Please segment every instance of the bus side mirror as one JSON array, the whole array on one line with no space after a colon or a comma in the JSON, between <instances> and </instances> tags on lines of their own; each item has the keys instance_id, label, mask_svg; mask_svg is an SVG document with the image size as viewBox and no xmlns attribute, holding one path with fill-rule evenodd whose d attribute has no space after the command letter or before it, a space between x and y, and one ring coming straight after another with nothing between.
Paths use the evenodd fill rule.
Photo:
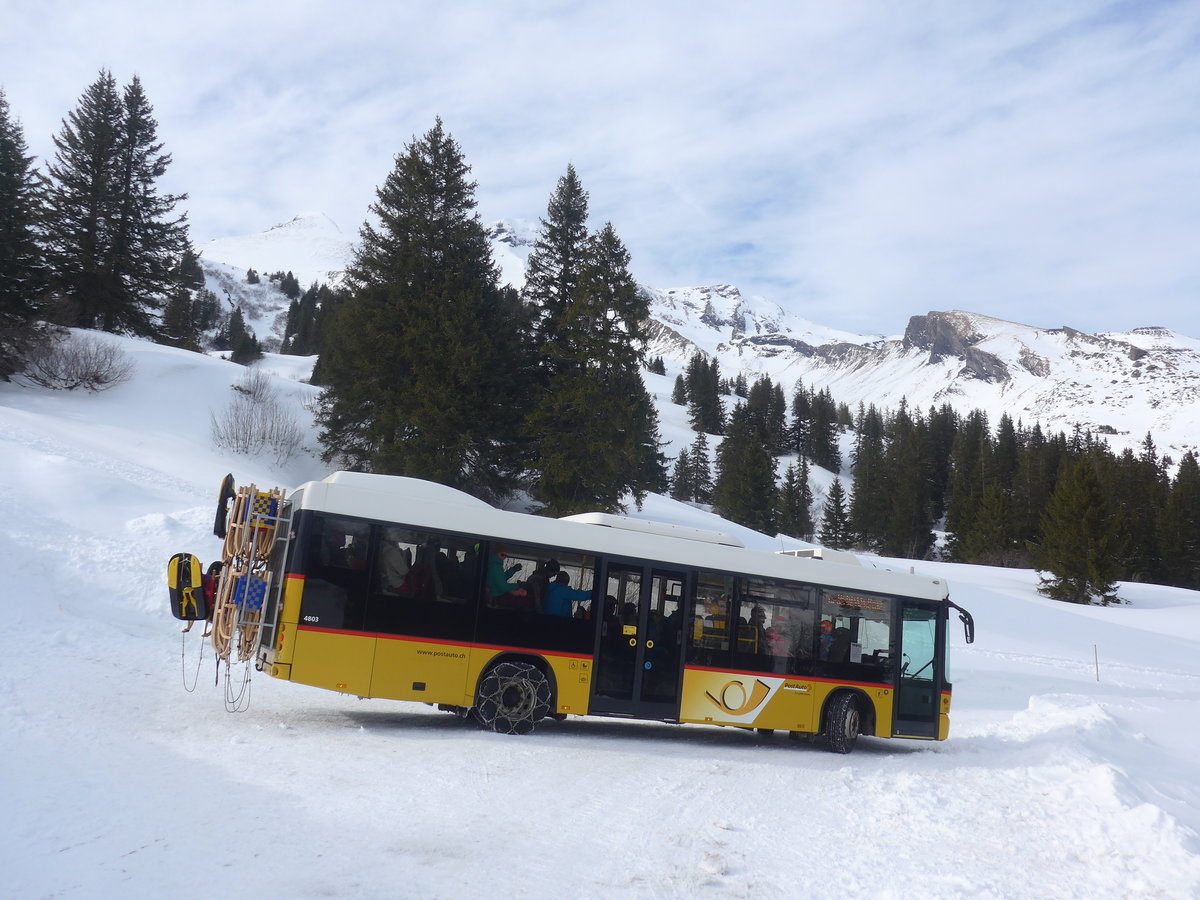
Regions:
<instances>
[{"instance_id":1,"label":"bus side mirror","mask_svg":"<svg viewBox=\"0 0 1200 900\"><path fill-rule=\"evenodd\" d=\"M947 600L949 605L958 611L960 619L964 626L965 637L966 643L970 644L974 642L974 637L975 633L973 617L969 612L951 601Z\"/></svg>"}]
</instances>

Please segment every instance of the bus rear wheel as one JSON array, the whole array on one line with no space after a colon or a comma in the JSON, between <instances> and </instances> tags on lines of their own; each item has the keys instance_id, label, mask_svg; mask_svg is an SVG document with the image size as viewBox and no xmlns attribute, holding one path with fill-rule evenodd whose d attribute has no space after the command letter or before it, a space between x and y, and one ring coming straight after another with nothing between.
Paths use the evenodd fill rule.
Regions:
<instances>
[{"instance_id":1,"label":"bus rear wheel","mask_svg":"<svg viewBox=\"0 0 1200 900\"><path fill-rule=\"evenodd\" d=\"M530 663L508 661L499 663L488 670L480 681L476 692L475 715L484 728L505 734L527 734L533 731L539 721L550 713L552 694L550 683L542 671Z\"/></svg>"},{"instance_id":2,"label":"bus rear wheel","mask_svg":"<svg viewBox=\"0 0 1200 900\"><path fill-rule=\"evenodd\" d=\"M828 710L825 735L830 750L836 753L845 754L851 752L861 731L861 713L853 695L849 693L841 693L834 698Z\"/></svg>"}]
</instances>

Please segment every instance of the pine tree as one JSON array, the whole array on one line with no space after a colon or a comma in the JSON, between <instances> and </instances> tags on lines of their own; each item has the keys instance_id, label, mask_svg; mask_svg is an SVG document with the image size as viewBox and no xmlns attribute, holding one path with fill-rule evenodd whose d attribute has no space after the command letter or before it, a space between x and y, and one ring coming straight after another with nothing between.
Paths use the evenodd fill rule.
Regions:
<instances>
[{"instance_id":1,"label":"pine tree","mask_svg":"<svg viewBox=\"0 0 1200 900\"><path fill-rule=\"evenodd\" d=\"M959 546L974 526L990 471L988 461L993 452L986 414L979 410L973 410L962 422L953 442L950 460L950 473L946 509L946 529L950 533L949 548L951 559L964 562Z\"/></svg>"},{"instance_id":2,"label":"pine tree","mask_svg":"<svg viewBox=\"0 0 1200 900\"><path fill-rule=\"evenodd\" d=\"M1121 555L1124 571L1122 576L1125 580L1161 582L1166 575L1162 549L1159 542L1159 518L1167 505L1170 483L1151 434L1147 433L1143 439L1141 453L1135 456L1132 450L1126 450L1109 470L1111 474L1105 484L1106 495L1119 511L1123 534Z\"/></svg>"},{"instance_id":3,"label":"pine tree","mask_svg":"<svg viewBox=\"0 0 1200 900\"><path fill-rule=\"evenodd\" d=\"M687 404L687 396L686 383L683 374L676 376L673 387L671 401L673 404L683 406Z\"/></svg>"},{"instance_id":4,"label":"pine tree","mask_svg":"<svg viewBox=\"0 0 1200 900\"><path fill-rule=\"evenodd\" d=\"M323 305L329 302L332 293L326 284L313 283L298 300L294 300L290 303L280 353L303 356L318 354L320 350L319 317Z\"/></svg>"},{"instance_id":5,"label":"pine tree","mask_svg":"<svg viewBox=\"0 0 1200 900\"><path fill-rule=\"evenodd\" d=\"M1006 492L1011 491L1019 462L1019 451L1018 438L1012 418L1006 413L1002 413L998 424L990 461L992 470L990 475L997 480L1001 488Z\"/></svg>"},{"instance_id":6,"label":"pine tree","mask_svg":"<svg viewBox=\"0 0 1200 900\"><path fill-rule=\"evenodd\" d=\"M795 453L807 459L811 459L809 450L812 420L812 411L811 394L798 379L794 388L792 404L792 423L790 436L791 440L790 449Z\"/></svg>"},{"instance_id":7,"label":"pine tree","mask_svg":"<svg viewBox=\"0 0 1200 900\"><path fill-rule=\"evenodd\" d=\"M59 318L73 325L153 336L157 330L156 315L181 281L179 262L188 246L184 216L172 217L175 206L187 196L160 194L156 184L172 161L157 138L157 125L139 79L135 77L120 96L111 73L102 70L54 139L57 152L55 161L49 166L50 186L47 193L49 258Z\"/></svg>"},{"instance_id":8,"label":"pine tree","mask_svg":"<svg viewBox=\"0 0 1200 900\"><path fill-rule=\"evenodd\" d=\"M198 291L204 289L206 283L203 269L199 260L199 256L189 242L185 247L177 268L177 283L189 290Z\"/></svg>"},{"instance_id":9,"label":"pine tree","mask_svg":"<svg viewBox=\"0 0 1200 900\"><path fill-rule=\"evenodd\" d=\"M1170 584L1195 590L1200 589L1200 464L1194 451L1189 451L1181 459L1160 520L1159 539L1162 548L1166 578Z\"/></svg>"},{"instance_id":10,"label":"pine tree","mask_svg":"<svg viewBox=\"0 0 1200 900\"><path fill-rule=\"evenodd\" d=\"M721 381L719 363L715 357L709 362L700 351L693 355L689 361L685 378L687 390L689 421L695 431L719 435L725 433L725 413L720 397L720 387Z\"/></svg>"},{"instance_id":11,"label":"pine tree","mask_svg":"<svg viewBox=\"0 0 1200 900\"><path fill-rule=\"evenodd\" d=\"M774 533L776 464L757 420L744 404L739 403L731 414L727 434L717 450L717 471L712 500L714 510L727 519L764 533Z\"/></svg>"},{"instance_id":12,"label":"pine tree","mask_svg":"<svg viewBox=\"0 0 1200 900\"><path fill-rule=\"evenodd\" d=\"M123 112L115 79L105 70L82 95L76 108L63 123L61 134L54 139L57 150L56 161L49 165L50 185L48 191L48 250L59 320L89 328L99 326L102 316L117 305L115 286L109 281L108 260L112 258L114 239L112 223Z\"/></svg>"},{"instance_id":13,"label":"pine tree","mask_svg":"<svg viewBox=\"0 0 1200 900\"><path fill-rule=\"evenodd\" d=\"M217 326L221 318L221 305L219 299L210 291L206 289L201 289L192 300L191 310L196 330L201 333L208 331Z\"/></svg>"},{"instance_id":14,"label":"pine tree","mask_svg":"<svg viewBox=\"0 0 1200 900\"><path fill-rule=\"evenodd\" d=\"M242 330L242 332L234 344L229 357L230 361L242 365L248 365L261 359L263 354L260 344L252 330Z\"/></svg>"},{"instance_id":15,"label":"pine tree","mask_svg":"<svg viewBox=\"0 0 1200 900\"><path fill-rule=\"evenodd\" d=\"M588 193L583 189L573 165L568 164L566 173L559 179L548 204L546 217L540 220L539 234L527 260L525 285L522 290L522 300L532 311L536 344L539 352L539 365L544 381L555 375L557 362L570 356L564 331L571 327L565 313L576 294L588 242L587 222L588 212Z\"/></svg>"},{"instance_id":16,"label":"pine tree","mask_svg":"<svg viewBox=\"0 0 1200 900\"><path fill-rule=\"evenodd\" d=\"M928 434L923 422L912 420L903 401L891 420L885 465L889 473L889 513L882 548L886 555L923 559L933 544L931 507L928 464L929 452Z\"/></svg>"},{"instance_id":17,"label":"pine tree","mask_svg":"<svg viewBox=\"0 0 1200 900\"><path fill-rule=\"evenodd\" d=\"M243 311L239 305L231 312L228 323L225 329L224 341L229 345L227 349L231 350L241 342L246 333L246 328Z\"/></svg>"},{"instance_id":18,"label":"pine tree","mask_svg":"<svg viewBox=\"0 0 1200 900\"><path fill-rule=\"evenodd\" d=\"M806 456L815 464L835 473L841 470L841 455L838 445L837 405L826 387L811 397L811 413Z\"/></svg>"},{"instance_id":19,"label":"pine tree","mask_svg":"<svg viewBox=\"0 0 1200 900\"><path fill-rule=\"evenodd\" d=\"M281 278L279 284L280 290L291 300L299 299L302 289L298 281L289 269Z\"/></svg>"},{"instance_id":20,"label":"pine tree","mask_svg":"<svg viewBox=\"0 0 1200 900\"><path fill-rule=\"evenodd\" d=\"M1039 590L1051 598L1076 603L1107 603L1115 601L1115 582L1118 563L1115 557L1117 537L1110 510L1097 477L1093 459L1081 457L1066 466L1061 472L1055 489L1043 514L1041 540L1036 550L1036 563L1042 573Z\"/></svg>"},{"instance_id":21,"label":"pine tree","mask_svg":"<svg viewBox=\"0 0 1200 900\"><path fill-rule=\"evenodd\" d=\"M996 566L1017 566L1025 563L1025 556L1017 541L1015 521L1009 492L1005 491L998 480L990 480L983 493L970 530L961 539L958 546L958 556L966 562Z\"/></svg>"},{"instance_id":22,"label":"pine tree","mask_svg":"<svg viewBox=\"0 0 1200 900\"><path fill-rule=\"evenodd\" d=\"M1040 532L1041 515L1054 489L1060 466L1066 455L1066 439L1061 433L1047 438L1039 425L1035 424L1023 437L1018 457L1018 467L1014 478L1013 505L1014 522L1018 541L1023 547L1036 541Z\"/></svg>"},{"instance_id":23,"label":"pine tree","mask_svg":"<svg viewBox=\"0 0 1200 900\"><path fill-rule=\"evenodd\" d=\"M692 492L691 499L697 502L708 504L712 502L714 489L707 436L703 431L696 435L691 448L690 461L692 477Z\"/></svg>"},{"instance_id":24,"label":"pine tree","mask_svg":"<svg viewBox=\"0 0 1200 900\"><path fill-rule=\"evenodd\" d=\"M784 454L788 448L788 440L786 420L786 406L781 389L773 383L769 376L763 375L758 378L748 392L746 403L747 408L755 417L765 437L768 446L774 454Z\"/></svg>"},{"instance_id":25,"label":"pine tree","mask_svg":"<svg viewBox=\"0 0 1200 900\"><path fill-rule=\"evenodd\" d=\"M187 236L186 215L175 215L175 209L188 195L160 194L157 184L173 160L157 137L158 125L139 78L135 75L123 91L123 130L119 156L118 205L116 254L111 262L110 274L120 285L123 310L106 319L106 331L127 328L141 334L153 334L154 322L148 315L158 311L181 284L180 263L185 253L191 249Z\"/></svg>"},{"instance_id":26,"label":"pine tree","mask_svg":"<svg viewBox=\"0 0 1200 900\"><path fill-rule=\"evenodd\" d=\"M939 409L930 408L928 416L929 442L930 440L929 461L932 513L935 520L939 520L946 514L946 496L950 474L950 459L954 437L958 429L959 416L949 404L943 404Z\"/></svg>"},{"instance_id":27,"label":"pine tree","mask_svg":"<svg viewBox=\"0 0 1200 900\"><path fill-rule=\"evenodd\" d=\"M650 487L663 481L656 412L640 376L648 305L629 271L629 255L610 222L588 240L573 293L555 317L557 334L544 348L550 376L526 423L538 469L533 492L549 514L561 515L595 509L619 511L624 496L631 492L639 505Z\"/></svg>"},{"instance_id":28,"label":"pine tree","mask_svg":"<svg viewBox=\"0 0 1200 900\"><path fill-rule=\"evenodd\" d=\"M41 341L42 333L34 326L46 278L37 227L41 203L38 179L32 167L33 157L29 156L20 124L12 119L5 93L0 89L0 382L21 370L28 353Z\"/></svg>"},{"instance_id":29,"label":"pine tree","mask_svg":"<svg viewBox=\"0 0 1200 900\"><path fill-rule=\"evenodd\" d=\"M839 430L847 430L853 428L854 416L849 407L845 402L838 402L836 405L836 420Z\"/></svg>"},{"instance_id":30,"label":"pine tree","mask_svg":"<svg viewBox=\"0 0 1200 900\"><path fill-rule=\"evenodd\" d=\"M693 499L695 491L689 449L685 447L680 449L676 459L671 481L670 497L679 501L689 501Z\"/></svg>"},{"instance_id":31,"label":"pine tree","mask_svg":"<svg viewBox=\"0 0 1200 900\"><path fill-rule=\"evenodd\" d=\"M196 323L192 293L187 287L180 286L164 308L161 325L162 343L194 351L200 351L199 332Z\"/></svg>"},{"instance_id":32,"label":"pine tree","mask_svg":"<svg viewBox=\"0 0 1200 900\"><path fill-rule=\"evenodd\" d=\"M853 543L853 538L846 506L846 500L840 478L835 477L823 508L823 514L819 532L819 539L823 545L833 549L849 549Z\"/></svg>"},{"instance_id":33,"label":"pine tree","mask_svg":"<svg viewBox=\"0 0 1200 900\"><path fill-rule=\"evenodd\" d=\"M786 469L777 493L777 502L776 525L779 531L787 535L804 540L810 540L814 529L810 508L812 500L811 488L808 483L808 471L807 462L801 458L799 464L793 463Z\"/></svg>"},{"instance_id":34,"label":"pine tree","mask_svg":"<svg viewBox=\"0 0 1200 900\"><path fill-rule=\"evenodd\" d=\"M640 373L636 370L628 374L630 398L633 406L631 416L636 444L634 448L636 468L631 480L630 490L636 505L640 511L648 493L664 493L668 488L667 459L663 451L666 445L661 439L657 409L654 398L646 388Z\"/></svg>"},{"instance_id":35,"label":"pine tree","mask_svg":"<svg viewBox=\"0 0 1200 900\"><path fill-rule=\"evenodd\" d=\"M891 492L889 481L891 475L885 463L884 421L873 403L862 415L852 459L853 483L852 499L849 506L849 518L856 541L863 547L877 551L883 546L891 513L889 500Z\"/></svg>"},{"instance_id":36,"label":"pine tree","mask_svg":"<svg viewBox=\"0 0 1200 900\"><path fill-rule=\"evenodd\" d=\"M325 330L319 375L325 387L318 416L325 459L368 471L424 478L453 486L486 498L498 498L512 489L518 465L516 439L528 395L526 350L521 339L523 314L517 293L500 289L485 231L476 212L475 189L463 153L438 118L432 130L405 146L371 206L379 224L364 223L358 249L347 274L351 289ZM575 426L569 418L559 422L565 433Z\"/></svg>"}]
</instances>

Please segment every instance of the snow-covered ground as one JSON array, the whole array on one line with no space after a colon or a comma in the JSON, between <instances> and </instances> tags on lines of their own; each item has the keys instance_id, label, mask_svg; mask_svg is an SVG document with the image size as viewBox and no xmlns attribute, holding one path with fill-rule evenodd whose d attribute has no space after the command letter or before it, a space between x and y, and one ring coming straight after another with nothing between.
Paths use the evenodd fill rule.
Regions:
<instances>
[{"instance_id":1,"label":"snow-covered ground","mask_svg":"<svg viewBox=\"0 0 1200 900\"><path fill-rule=\"evenodd\" d=\"M298 456L281 469L213 449L207 420L229 402L245 371L221 360L129 340L118 339L137 365L132 381L95 396L0 384L0 611L0 796L0 894L7 897L449 897L1197 897L1200 880L1200 594L1146 585L1122 585L1118 608L1077 608L1040 598L1033 572L880 560L872 564L915 568L950 580L953 599L975 613L977 643L954 646L955 703L950 741L935 744L862 739L850 757L738 730L579 718L547 723L531 737L497 736L420 705L361 700L253 675L247 712L227 713L198 629L184 639L166 604L165 565L171 553L187 549L209 561L219 550L211 529L219 478L289 487L327 473L313 457ZM732 531L764 551L780 542L715 520L706 511L651 496L640 516ZM282 402L304 418L303 360L268 358ZM663 427L682 443L684 423L670 420Z\"/></svg>"}]
</instances>

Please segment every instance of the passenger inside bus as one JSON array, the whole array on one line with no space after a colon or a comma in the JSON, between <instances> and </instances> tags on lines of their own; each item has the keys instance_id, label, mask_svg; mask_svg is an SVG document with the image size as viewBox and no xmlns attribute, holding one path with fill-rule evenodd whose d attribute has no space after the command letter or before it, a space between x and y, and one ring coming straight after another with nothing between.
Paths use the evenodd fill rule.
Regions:
<instances>
[{"instance_id":1,"label":"passenger inside bus","mask_svg":"<svg viewBox=\"0 0 1200 900\"><path fill-rule=\"evenodd\" d=\"M493 548L488 560L486 586L493 605L514 609L528 608L529 593L518 583L512 583L509 579L520 572L521 567L517 564L506 569L507 550L503 546Z\"/></svg>"},{"instance_id":2,"label":"passenger inside bus","mask_svg":"<svg viewBox=\"0 0 1200 900\"><path fill-rule=\"evenodd\" d=\"M532 608L540 612L546 612L545 605L546 591L549 584L560 573L560 564L552 558L538 564L534 572L526 581L524 586L529 593Z\"/></svg>"},{"instance_id":3,"label":"passenger inside bus","mask_svg":"<svg viewBox=\"0 0 1200 900\"><path fill-rule=\"evenodd\" d=\"M830 662L847 662L850 657L851 634L849 628L843 627L833 628L829 657Z\"/></svg>"},{"instance_id":4,"label":"passenger inside bus","mask_svg":"<svg viewBox=\"0 0 1200 900\"><path fill-rule=\"evenodd\" d=\"M399 591L401 596L425 600L436 600L442 593L442 576L446 567L446 558L440 554L436 541L431 539L421 544L417 549L415 559L407 573Z\"/></svg>"},{"instance_id":5,"label":"passenger inside bus","mask_svg":"<svg viewBox=\"0 0 1200 900\"><path fill-rule=\"evenodd\" d=\"M330 519L326 521L320 551L320 561L322 565L334 567L361 570L366 568L367 544L365 530L357 528L342 520Z\"/></svg>"},{"instance_id":6,"label":"passenger inside bus","mask_svg":"<svg viewBox=\"0 0 1200 900\"><path fill-rule=\"evenodd\" d=\"M830 656L833 637L833 625L832 621L828 619L823 619L820 625L819 652L819 656L821 660L829 660Z\"/></svg>"},{"instance_id":7,"label":"passenger inside bus","mask_svg":"<svg viewBox=\"0 0 1200 900\"><path fill-rule=\"evenodd\" d=\"M410 551L406 548L400 546L399 542L386 538L381 542L380 553L380 588L383 593L390 594L399 594L412 564Z\"/></svg>"},{"instance_id":8,"label":"passenger inside bus","mask_svg":"<svg viewBox=\"0 0 1200 900\"><path fill-rule=\"evenodd\" d=\"M577 603L581 605L591 599L591 592L573 589L569 585L570 579L567 572L559 571L552 582L546 587L542 610L548 615L567 616L572 615L572 606Z\"/></svg>"}]
</instances>

